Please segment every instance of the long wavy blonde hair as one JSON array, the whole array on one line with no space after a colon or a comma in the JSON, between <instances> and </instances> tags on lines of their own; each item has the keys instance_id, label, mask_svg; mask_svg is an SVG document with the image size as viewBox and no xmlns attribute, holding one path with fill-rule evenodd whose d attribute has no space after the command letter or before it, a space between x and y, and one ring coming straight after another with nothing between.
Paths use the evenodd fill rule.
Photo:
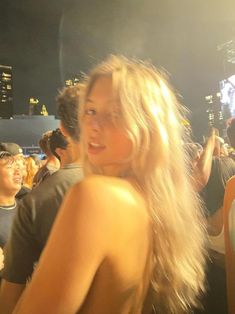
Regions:
<instances>
[{"instance_id":1,"label":"long wavy blonde hair","mask_svg":"<svg viewBox=\"0 0 235 314\"><path fill-rule=\"evenodd\" d=\"M107 60L96 67L84 82L84 90L81 96L80 111L81 124L84 113L84 104L96 80L102 76L108 76L112 78L114 96L120 101L120 110L124 129L133 144L133 151L130 157L130 168L127 174L134 177L145 194L152 223L154 241L153 254L154 264L151 281L152 286L156 293L158 312L163 313L183 313L191 306L197 304L197 298L204 289L205 243L205 233L200 202L191 185L191 181L188 172L188 163L186 154L183 149L184 137L186 133L182 122L184 118L184 109L178 102L163 74L159 73L151 64L139 61L129 60L121 56L110 56ZM84 161L86 169L94 173L102 173L100 169L94 169L85 156Z\"/></svg>"}]
</instances>

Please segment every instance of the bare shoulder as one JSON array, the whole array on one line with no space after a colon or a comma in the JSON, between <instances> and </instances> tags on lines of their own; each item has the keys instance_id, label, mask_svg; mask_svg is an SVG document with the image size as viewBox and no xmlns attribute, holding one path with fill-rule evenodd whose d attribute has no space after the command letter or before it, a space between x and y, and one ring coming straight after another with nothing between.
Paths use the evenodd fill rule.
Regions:
<instances>
[{"instance_id":1,"label":"bare shoulder","mask_svg":"<svg viewBox=\"0 0 235 314\"><path fill-rule=\"evenodd\" d=\"M93 175L86 178L81 182L78 183L71 189L69 197L73 199L73 202L78 206L72 206L73 208L77 207L81 210L92 211L92 215L100 215L101 211L104 219L104 215L110 218L118 212L120 213L123 211L126 215L130 212L137 209L146 209L145 200L143 196L135 187L129 180L124 179L120 178L103 176L99 175Z\"/></svg>"},{"instance_id":2,"label":"bare shoulder","mask_svg":"<svg viewBox=\"0 0 235 314\"><path fill-rule=\"evenodd\" d=\"M73 188L73 194L83 198L89 197L89 200L96 198L97 202L101 201L103 202L108 199L113 198L117 200L129 202L134 200L137 196L141 197L141 195L134 186L129 180L120 178L104 176L100 175L91 175L83 180L83 181L76 184Z\"/></svg>"},{"instance_id":3,"label":"bare shoulder","mask_svg":"<svg viewBox=\"0 0 235 314\"><path fill-rule=\"evenodd\" d=\"M93 187L95 185L98 189L99 187L101 188L106 187L109 185L121 186L122 185L128 180L125 179L116 177L100 175L90 175L86 177L81 181L79 182L74 186L80 187L78 186L84 186L89 187L89 186ZM98 187L97 185L98 183Z\"/></svg>"}]
</instances>

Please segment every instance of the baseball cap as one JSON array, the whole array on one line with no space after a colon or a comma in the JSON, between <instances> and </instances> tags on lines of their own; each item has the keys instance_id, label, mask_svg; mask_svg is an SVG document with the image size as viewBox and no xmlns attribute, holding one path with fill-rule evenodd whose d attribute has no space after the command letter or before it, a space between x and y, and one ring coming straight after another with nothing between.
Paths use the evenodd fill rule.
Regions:
<instances>
[{"instance_id":1,"label":"baseball cap","mask_svg":"<svg viewBox=\"0 0 235 314\"><path fill-rule=\"evenodd\" d=\"M0 151L4 151L8 152L12 155L15 156L13 155L23 154L23 150L22 149L18 144L14 143L0 143Z\"/></svg>"},{"instance_id":2,"label":"baseball cap","mask_svg":"<svg viewBox=\"0 0 235 314\"><path fill-rule=\"evenodd\" d=\"M2 159L6 157L11 157L12 156L9 152L5 151L0 151L0 159Z\"/></svg>"}]
</instances>

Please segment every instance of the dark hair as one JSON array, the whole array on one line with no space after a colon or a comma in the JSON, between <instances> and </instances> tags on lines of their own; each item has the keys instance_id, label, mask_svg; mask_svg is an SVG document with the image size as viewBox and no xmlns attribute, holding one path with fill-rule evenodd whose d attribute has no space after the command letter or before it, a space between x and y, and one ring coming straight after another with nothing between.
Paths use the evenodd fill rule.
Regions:
<instances>
[{"instance_id":1,"label":"dark hair","mask_svg":"<svg viewBox=\"0 0 235 314\"><path fill-rule=\"evenodd\" d=\"M56 156L60 161L60 158L56 151L57 148L66 149L68 145L68 143L65 137L62 133L60 129L55 129L57 130L52 131L52 133L49 139L49 143L50 149L54 156Z\"/></svg>"},{"instance_id":2,"label":"dark hair","mask_svg":"<svg viewBox=\"0 0 235 314\"><path fill-rule=\"evenodd\" d=\"M39 141L39 145L43 153L45 153L47 155L51 155L52 152L51 151L49 145L49 139L52 133L52 131L46 131L48 132L44 133Z\"/></svg>"},{"instance_id":3,"label":"dark hair","mask_svg":"<svg viewBox=\"0 0 235 314\"><path fill-rule=\"evenodd\" d=\"M79 92L80 88L79 85L74 85L76 86L71 86L63 88L56 99L58 107L58 113L59 119L60 119L63 126L73 140L78 141L80 136L80 131L78 119L78 112Z\"/></svg>"}]
</instances>

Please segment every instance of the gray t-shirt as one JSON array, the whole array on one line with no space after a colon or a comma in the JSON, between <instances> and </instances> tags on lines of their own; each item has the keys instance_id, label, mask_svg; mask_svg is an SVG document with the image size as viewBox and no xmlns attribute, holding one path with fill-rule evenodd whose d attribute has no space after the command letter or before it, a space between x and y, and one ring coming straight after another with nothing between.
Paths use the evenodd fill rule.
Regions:
<instances>
[{"instance_id":1,"label":"gray t-shirt","mask_svg":"<svg viewBox=\"0 0 235 314\"><path fill-rule=\"evenodd\" d=\"M22 284L26 283L27 279L31 276L33 271L35 262L37 262L48 238L51 228L64 197L68 189L77 182L81 181L83 177L83 172L81 167L73 164L74 165L68 165L64 168L56 172L49 177L22 199L18 206L18 210L13 223L11 235L6 246L4 266L2 278L10 282Z\"/></svg>"},{"instance_id":2,"label":"gray t-shirt","mask_svg":"<svg viewBox=\"0 0 235 314\"><path fill-rule=\"evenodd\" d=\"M40 184L47 178L55 172L59 170L59 168L55 167L52 165L48 163L40 168L35 175L33 179L33 186L34 188Z\"/></svg>"},{"instance_id":3,"label":"gray t-shirt","mask_svg":"<svg viewBox=\"0 0 235 314\"><path fill-rule=\"evenodd\" d=\"M0 206L0 247L3 248L4 248L5 244L6 244L8 237L10 233L11 228L14 216L15 216L17 208L17 204L15 202L15 204L8 206Z\"/></svg>"}]
</instances>

